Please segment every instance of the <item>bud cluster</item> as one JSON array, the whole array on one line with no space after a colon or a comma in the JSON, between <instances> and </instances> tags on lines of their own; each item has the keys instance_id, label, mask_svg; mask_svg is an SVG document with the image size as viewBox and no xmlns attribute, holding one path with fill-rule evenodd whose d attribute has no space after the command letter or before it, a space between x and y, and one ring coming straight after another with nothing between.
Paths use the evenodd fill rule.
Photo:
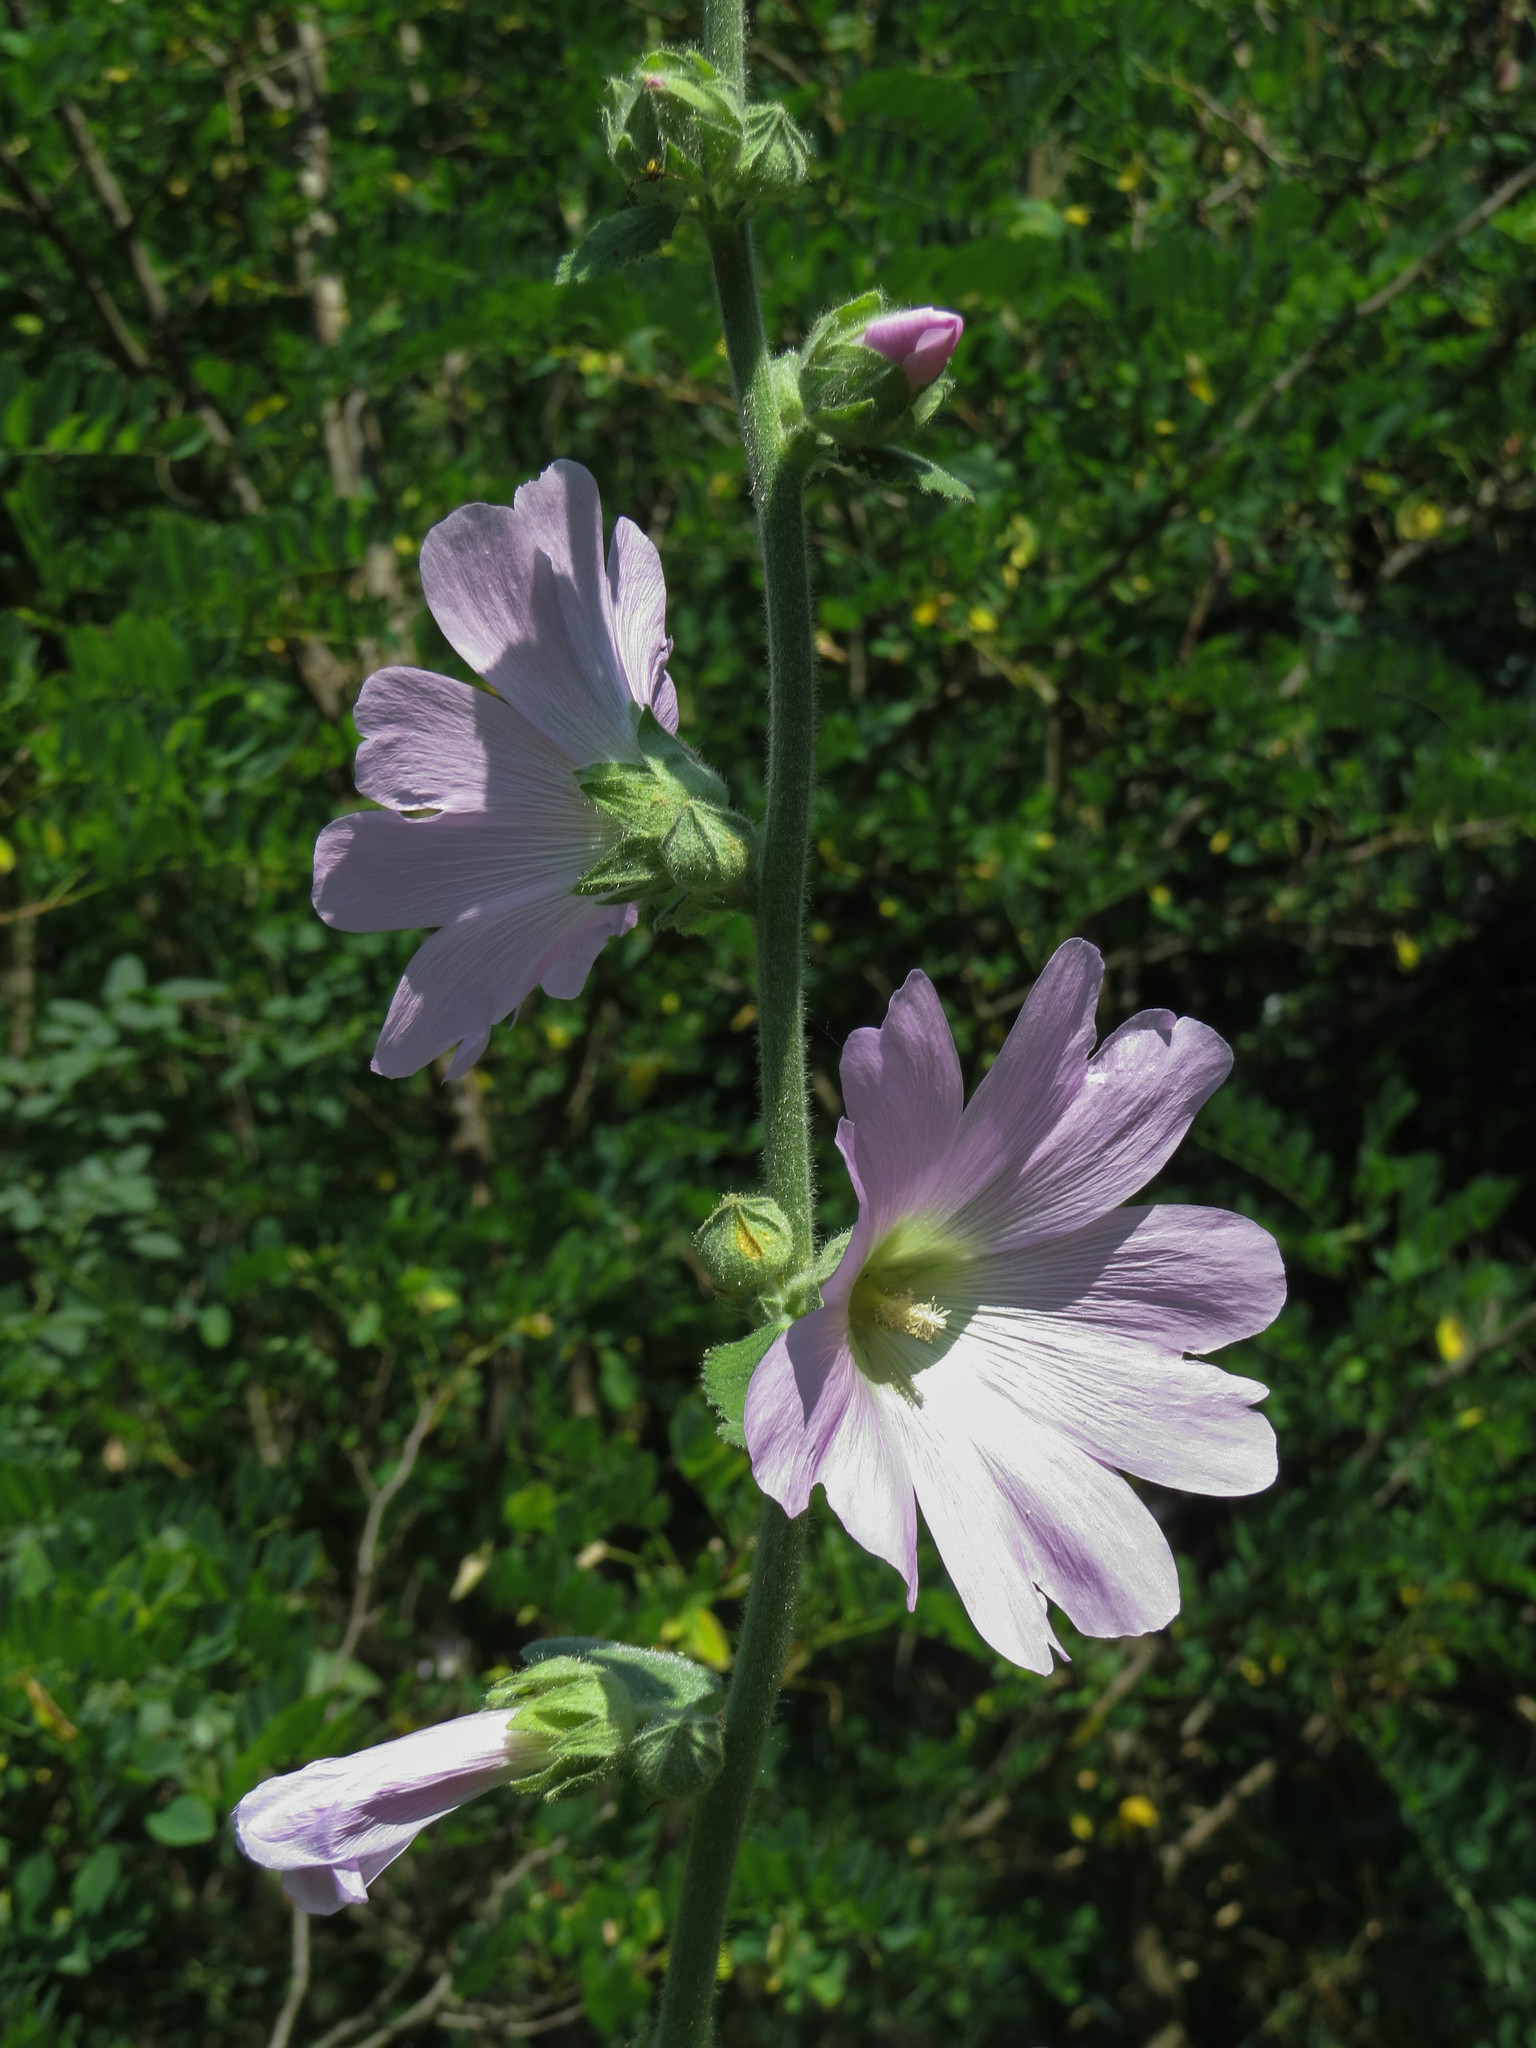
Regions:
<instances>
[{"instance_id":1,"label":"bud cluster","mask_svg":"<svg viewBox=\"0 0 1536 2048\"><path fill-rule=\"evenodd\" d=\"M576 772L583 793L620 826L620 842L576 883L576 893L614 902L638 902L648 911L656 928L689 928L700 919L750 903L756 839L750 821L729 807L727 786L691 749L666 731L648 708L641 713L637 733L641 761L597 763Z\"/></svg>"},{"instance_id":2,"label":"bud cluster","mask_svg":"<svg viewBox=\"0 0 1536 2048\"><path fill-rule=\"evenodd\" d=\"M762 200L791 190L805 179L810 157L809 143L782 107L772 102L750 102L698 52L660 49L645 55L631 71L609 80L604 122L609 153L641 204L697 212L706 222L733 222L748 216Z\"/></svg>"}]
</instances>

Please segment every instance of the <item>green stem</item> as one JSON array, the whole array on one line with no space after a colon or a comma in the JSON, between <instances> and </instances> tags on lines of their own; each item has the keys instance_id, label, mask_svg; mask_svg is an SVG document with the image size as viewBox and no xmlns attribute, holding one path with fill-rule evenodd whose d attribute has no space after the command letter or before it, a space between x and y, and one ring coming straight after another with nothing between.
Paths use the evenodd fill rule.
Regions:
<instances>
[{"instance_id":1,"label":"green stem","mask_svg":"<svg viewBox=\"0 0 1536 2048\"><path fill-rule=\"evenodd\" d=\"M766 1187L791 1221L797 1266L808 1265L813 1248L813 1197L802 1007L804 901L815 749L814 647L801 472L785 457L748 227L715 225L707 234L759 526L765 580L770 680L770 723L766 810L759 857L758 996ZM805 1541L804 1517L791 1521L771 1499L764 1504L749 1594L728 1697L724 1769L696 1808L657 2031L657 2048L711 2048L715 1986L732 1880L790 1643ZM706 55L741 83L745 34L743 0L706 0Z\"/></svg>"}]
</instances>

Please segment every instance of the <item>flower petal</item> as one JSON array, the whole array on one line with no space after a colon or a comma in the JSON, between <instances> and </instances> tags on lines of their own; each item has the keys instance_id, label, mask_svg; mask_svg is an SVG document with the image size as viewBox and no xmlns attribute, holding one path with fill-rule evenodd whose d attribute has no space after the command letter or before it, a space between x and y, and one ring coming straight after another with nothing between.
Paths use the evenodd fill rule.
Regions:
<instances>
[{"instance_id":1,"label":"flower petal","mask_svg":"<svg viewBox=\"0 0 1536 2048\"><path fill-rule=\"evenodd\" d=\"M412 1075L451 1046L460 1045L448 1078L465 1073L483 1053L493 1026L515 1011L548 971L560 974L559 964L584 937L609 937L622 928L631 906L605 907L563 892L531 901L496 900L473 907L428 939L412 958L397 988L374 1052L373 1070L394 1079ZM568 987L568 976L560 975L562 992Z\"/></svg>"},{"instance_id":2,"label":"flower petal","mask_svg":"<svg viewBox=\"0 0 1536 2048\"><path fill-rule=\"evenodd\" d=\"M953 1215L956 1229L997 1250L1063 1234L1099 1217L1147 1184L1177 1149L1198 1110L1231 1070L1232 1054L1219 1035L1197 1020L1149 1010L1134 1017L1104 1041L1086 1071L1069 1109L1027 1157L1020 1157Z\"/></svg>"},{"instance_id":3,"label":"flower petal","mask_svg":"<svg viewBox=\"0 0 1536 2048\"><path fill-rule=\"evenodd\" d=\"M348 1757L319 1760L297 1772L264 1782L243 1798L235 1812L237 1838L243 1853L264 1867L285 1872L333 1871L339 1874L340 1903L357 1898L347 1872L364 1886L412 1841L420 1829L511 1777L514 1768L509 1741L510 1712L491 1710L431 1727Z\"/></svg>"},{"instance_id":4,"label":"flower petal","mask_svg":"<svg viewBox=\"0 0 1536 2048\"><path fill-rule=\"evenodd\" d=\"M375 931L446 925L476 906L510 898L543 898L571 887L616 837L572 783L559 804L531 803L524 812L448 813L415 822L388 811L358 812L334 821L322 831L315 848L313 898L316 911L333 929Z\"/></svg>"},{"instance_id":5,"label":"flower petal","mask_svg":"<svg viewBox=\"0 0 1536 2048\"><path fill-rule=\"evenodd\" d=\"M1056 950L1034 985L1001 1050L964 1111L957 1143L936 1204L951 1212L959 1211L997 1180L1016 1181L1023 1166L1067 1112L1082 1089L1095 1036L1095 1014L1103 976L1102 957L1090 943L1074 937Z\"/></svg>"},{"instance_id":6,"label":"flower petal","mask_svg":"<svg viewBox=\"0 0 1536 2048\"><path fill-rule=\"evenodd\" d=\"M1278 1468L1274 1430L1255 1406L1269 1391L1263 1384L1123 1333L1077 1320L1071 1313L1049 1315L989 1304L969 1315L944 1366L952 1363L985 1382L1048 1433L1059 1433L1097 1462L1166 1486L1217 1497L1237 1497L1260 1491L1272 1484Z\"/></svg>"},{"instance_id":7,"label":"flower petal","mask_svg":"<svg viewBox=\"0 0 1536 2048\"><path fill-rule=\"evenodd\" d=\"M841 1065L843 1093L851 1126L849 1155L861 1193L861 1221L871 1242L904 1217L922 1209L948 1160L959 1124L963 1102L963 1081L951 1031L931 981L918 969L892 997L882 1026L856 1030L846 1042Z\"/></svg>"},{"instance_id":8,"label":"flower petal","mask_svg":"<svg viewBox=\"0 0 1536 2048\"><path fill-rule=\"evenodd\" d=\"M634 904L603 907L608 915L584 926L549 963L540 976L540 986L552 998L570 1000L580 995L593 965L608 940L634 928L638 918L638 907Z\"/></svg>"},{"instance_id":9,"label":"flower petal","mask_svg":"<svg viewBox=\"0 0 1536 2048\"><path fill-rule=\"evenodd\" d=\"M964 1271L964 1288L972 1306L1008 1308L1043 1316L1062 1316L1168 1351L1208 1351L1262 1331L1274 1321L1285 1301L1285 1275L1277 1243L1267 1230L1237 1213L1192 1205L1121 1207L1067 1234L976 1261Z\"/></svg>"},{"instance_id":10,"label":"flower petal","mask_svg":"<svg viewBox=\"0 0 1536 2048\"><path fill-rule=\"evenodd\" d=\"M362 739L353 773L359 793L396 810L430 809L473 811L516 804L530 784L542 789L570 788L573 765L538 728L501 697L439 674L408 667L387 667L372 674L363 685L352 715Z\"/></svg>"},{"instance_id":11,"label":"flower petal","mask_svg":"<svg viewBox=\"0 0 1536 2048\"><path fill-rule=\"evenodd\" d=\"M450 643L497 691L566 751L573 765L635 757L629 693L615 643L612 599L602 558L601 511L594 479L578 464L559 461L517 492L513 507L474 504L462 507L428 533L421 550L422 583L429 607Z\"/></svg>"},{"instance_id":12,"label":"flower petal","mask_svg":"<svg viewBox=\"0 0 1536 2048\"><path fill-rule=\"evenodd\" d=\"M922 1403L904 1418L918 1499L948 1570L977 1628L995 1648L1027 1668L1047 1671L1053 1639L1034 1588L1061 1607L1081 1631L1100 1636L1138 1634L1161 1627L1179 1611L1179 1588L1171 1552L1154 1518L1128 1485L1063 1436L1026 1413L984 1374L974 1370L963 1341L917 1383Z\"/></svg>"},{"instance_id":13,"label":"flower petal","mask_svg":"<svg viewBox=\"0 0 1536 2048\"><path fill-rule=\"evenodd\" d=\"M916 1602L917 1580L915 1501L899 1435L884 1412L885 1400L898 1398L866 1382L851 1359L842 1316L825 1308L798 1322L771 1346L752 1376L744 1417L744 1430L757 1484L792 1516L805 1512L814 1483L823 1483L829 1503L857 1542L892 1565L907 1582L909 1610Z\"/></svg>"},{"instance_id":14,"label":"flower petal","mask_svg":"<svg viewBox=\"0 0 1536 2048\"><path fill-rule=\"evenodd\" d=\"M659 553L648 537L631 521L621 516L616 522L609 551L607 572L612 598L616 640L629 689L637 705L648 706L667 731L675 733L677 726L676 696L665 667L673 645L665 626L666 590Z\"/></svg>"}]
</instances>

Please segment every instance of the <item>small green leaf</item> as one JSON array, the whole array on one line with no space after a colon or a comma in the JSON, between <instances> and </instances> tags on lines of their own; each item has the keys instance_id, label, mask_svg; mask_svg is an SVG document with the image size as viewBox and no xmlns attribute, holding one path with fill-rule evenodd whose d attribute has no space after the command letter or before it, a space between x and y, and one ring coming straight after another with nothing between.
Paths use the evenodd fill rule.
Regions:
<instances>
[{"instance_id":1,"label":"small green leaf","mask_svg":"<svg viewBox=\"0 0 1536 2048\"><path fill-rule=\"evenodd\" d=\"M670 238L678 217L675 210L662 206L637 207L598 223L574 250L564 255L557 268L555 282L559 285L592 281L654 253Z\"/></svg>"},{"instance_id":2,"label":"small green leaf","mask_svg":"<svg viewBox=\"0 0 1536 2048\"><path fill-rule=\"evenodd\" d=\"M868 452L849 459L848 467L898 487L915 487L926 493L961 502L974 502L974 492L962 480L932 461L909 450L893 447Z\"/></svg>"},{"instance_id":3,"label":"small green leaf","mask_svg":"<svg viewBox=\"0 0 1536 2048\"><path fill-rule=\"evenodd\" d=\"M744 1449L743 1415L748 1388L755 1369L781 1331L790 1326L786 1318L757 1329L745 1337L710 1349L703 1360L702 1377L704 1394L720 1416L719 1434L726 1442Z\"/></svg>"},{"instance_id":4,"label":"small green leaf","mask_svg":"<svg viewBox=\"0 0 1536 2048\"><path fill-rule=\"evenodd\" d=\"M147 1817L145 1824L147 1833L162 1845L173 1847L189 1846L209 1842L215 1837L217 1823L213 1808L206 1798L192 1793L182 1793L163 1809Z\"/></svg>"}]
</instances>

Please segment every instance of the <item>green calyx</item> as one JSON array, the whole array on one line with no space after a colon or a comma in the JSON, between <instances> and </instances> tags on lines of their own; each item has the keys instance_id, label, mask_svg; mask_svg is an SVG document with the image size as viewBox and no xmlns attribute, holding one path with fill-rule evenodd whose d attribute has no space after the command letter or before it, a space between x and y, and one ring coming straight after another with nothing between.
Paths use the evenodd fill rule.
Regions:
<instances>
[{"instance_id":1,"label":"green calyx","mask_svg":"<svg viewBox=\"0 0 1536 2048\"><path fill-rule=\"evenodd\" d=\"M686 930L721 912L752 906L756 838L750 821L728 806L726 785L689 747L668 733L647 708L641 713L637 733L640 761L599 763L576 771L581 790L620 828L618 843L575 884L575 893L611 902L639 902L659 930L670 925Z\"/></svg>"},{"instance_id":2,"label":"green calyx","mask_svg":"<svg viewBox=\"0 0 1536 2048\"><path fill-rule=\"evenodd\" d=\"M752 1375L774 1341L796 1319L812 1312L821 1305L821 1288L837 1268L852 1236L847 1230L818 1250L809 1270L786 1274L776 1292L760 1291L755 1306L763 1320L749 1335L711 1348L704 1356L701 1373L703 1392L717 1414L719 1436L728 1443L744 1449L744 1409ZM732 1201L747 1203L761 1198L727 1198L716 1211L712 1224Z\"/></svg>"},{"instance_id":3,"label":"green calyx","mask_svg":"<svg viewBox=\"0 0 1536 2048\"><path fill-rule=\"evenodd\" d=\"M642 206L695 212L707 223L733 223L747 217L762 200L788 192L805 180L810 158L810 144L781 106L771 102L749 102L700 52L662 49L646 54L629 72L609 80L604 118L607 147L616 167L631 180L631 197Z\"/></svg>"},{"instance_id":4,"label":"green calyx","mask_svg":"<svg viewBox=\"0 0 1536 2048\"><path fill-rule=\"evenodd\" d=\"M713 1782L723 1764L722 1690L717 1675L674 1653L583 1638L565 1638L531 1644L522 1653L527 1669L496 1682L485 1695L486 1708L514 1708L519 1733L539 1740L548 1759L540 1770L512 1782L517 1790L554 1797L622 1769L632 1770L653 1797L691 1799Z\"/></svg>"}]
</instances>

